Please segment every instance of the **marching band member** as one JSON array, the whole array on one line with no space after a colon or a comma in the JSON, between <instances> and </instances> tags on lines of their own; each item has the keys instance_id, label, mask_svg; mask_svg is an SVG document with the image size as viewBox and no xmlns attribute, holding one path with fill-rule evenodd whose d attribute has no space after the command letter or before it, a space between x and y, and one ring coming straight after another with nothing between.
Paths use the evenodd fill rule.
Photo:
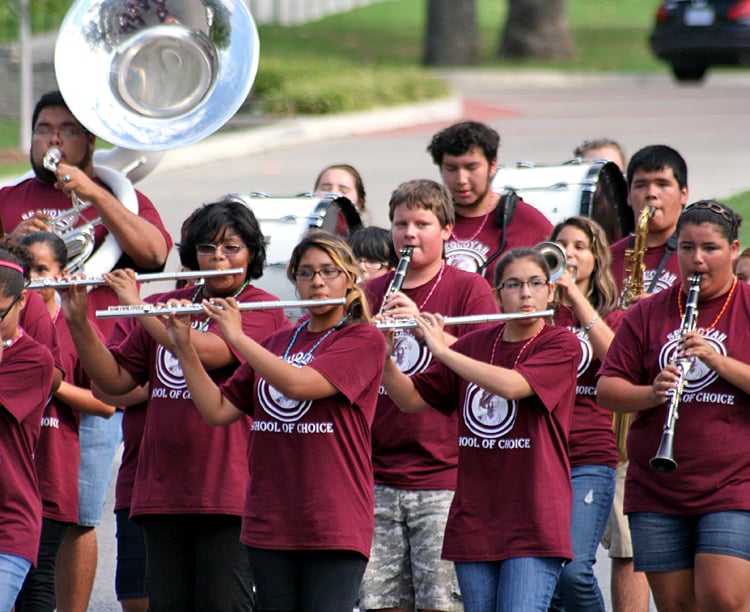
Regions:
<instances>
[{"instance_id":1,"label":"marching band member","mask_svg":"<svg viewBox=\"0 0 750 612\"><path fill-rule=\"evenodd\" d=\"M633 539L635 570L645 571L659 610L746 610L750 595L750 459L744 445L750 430L750 352L750 331L746 323L750 302L750 287L733 276L732 267L739 248L737 239L738 221L734 211L710 199L687 206L677 223L677 252L681 282L633 306L624 317L601 368L597 389L598 403L611 410L635 412L628 438L629 463L625 491L625 511L628 515ZM671 472L656 471L650 461L659 455L660 438L667 427L668 407L679 407L671 460L678 468ZM686 296L689 277L699 276L696 330L684 329L689 311ZM687 372L681 377L675 360L688 359Z\"/></svg>"},{"instance_id":2,"label":"marching band member","mask_svg":"<svg viewBox=\"0 0 750 612\"><path fill-rule=\"evenodd\" d=\"M564 561L571 559L570 526L571 488L567 441L574 403L576 370L582 355L576 336L532 314L545 309L552 296L548 266L542 255L533 249L513 249L500 259L496 268L497 299L503 313L526 313L528 317L509 321L464 335L449 347L442 331L442 316L423 313L415 317L435 360L426 371L409 377L387 360L383 382L390 397L404 412L419 412L431 406L445 413L459 412L459 453L457 486L445 533L443 557L454 562L466 610L547 610ZM497 401L486 401L490 393Z\"/></svg>"},{"instance_id":3,"label":"marching band member","mask_svg":"<svg viewBox=\"0 0 750 612\"><path fill-rule=\"evenodd\" d=\"M95 398L89 387L89 381L79 363L76 351L61 312L57 292L53 289L42 289L37 292L42 296L50 318L54 324L58 341L61 365L66 375L45 408L40 436L35 455L35 460L43 509L42 531L37 566L29 572L22 590L16 602L16 610L43 609L55 610L56 606L55 571L58 550L68 528L78 523L78 477L80 457L79 426L81 412L107 418L114 414L116 408ZM31 278L57 278L64 275L68 255L64 240L50 232L33 232L22 237L19 243L27 248L33 259Z\"/></svg>"},{"instance_id":4,"label":"marching band member","mask_svg":"<svg viewBox=\"0 0 750 612\"><path fill-rule=\"evenodd\" d=\"M93 162L96 138L73 116L59 90L41 95L33 111L30 156L34 176L14 185L0 189L0 218L5 229L16 240L26 233L49 230L54 218L72 207L71 197L74 193L81 200L92 204L73 224L81 225L100 216L102 220L95 233L95 247L102 245L109 234L115 237L123 255L115 267L129 267L144 271L162 270L173 242L152 202L137 190L130 195L137 200L137 214L130 211L97 175ZM68 529L61 548L58 569L58 603L62 609L83 610L88 604L96 573L97 547L95 527L100 524L115 453L121 441L121 412L106 420L83 414L79 428L81 450L81 463L79 479L79 526ZM117 303L116 295L105 285L90 291L89 313L92 318L95 310ZM43 157L52 146L63 154L55 173L44 167ZM96 323L104 337L108 336L114 324L103 320Z\"/></svg>"},{"instance_id":5,"label":"marching band member","mask_svg":"<svg viewBox=\"0 0 750 612\"><path fill-rule=\"evenodd\" d=\"M369 563L363 578L361 604L368 610L390 609L458 611L462 609L454 567L440 558L446 521L455 490L458 454L457 438L458 420L456 413L446 414L431 410L418 414L402 414L382 388L372 429L373 462L375 477L375 529ZM448 316L497 313L497 306L488 283L479 275L448 266L443 258L443 245L450 234L454 218L450 192L436 181L422 179L402 183L393 191L389 204L393 241L399 252L406 248L413 249L402 288L389 296L395 272L367 282L364 287L374 311L396 318L412 318L421 311L440 312ZM409 375L425 370L433 359L417 330L400 330L396 336L393 360L399 370ZM444 330L450 341L470 331L470 327L449 326Z\"/></svg>"},{"instance_id":6,"label":"marching band member","mask_svg":"<svg viewBox=\"0 0 750 612\"><path fill-rule=\"evenodd\" d=\"M601 361L606 354L623 312L617 308L618 292L610 267L611 258L606 234L599 224L587 217L575 216L555 225L550 239L559 243L565 250L568 266L555 285L559 298L554 317L555 324L574 332L581 345L583 359L579 365L576 398L569 440L569 448L573 493L571 532L573 560L563 568L551 609L605 611L605 603L593 569L596 559L596 552L611 510L614 495L618 452L612 426L612 413L597 405L595 394L595 376Z\"/></svg>"},{"instance_id":7,"label":"marching band member","mask_svg":"<svg viewBox=\"0 0 750 612\"><path fill-rule=\"evenodd\" d=\"M260 344L243 333L234 299L203 301L205 310L245 361L229 381L219 387L210 379L189 340L187 320L174 314L168 321L168 330L195 404L212 425L226 425L253 416L252 434L248 448L249 479L241 540L246 545L257 589L260 610L324 610L332 612L351 612L370 551L373 522L372 466L370 458L370 432L385 355L383 335L369 322L368 305L357 283L358 267L344 239L320 231L307 234L293 251L286 273L302 299L347 298L344 305L316 306L296 329L279 331Z\"/></svg>"},{"instance_id":8,"label":"marching band member","mask_svg":"<svg viewBox=\"0 0 750 612\"><path fill-rule=\"evenodd\" d=\"M445 128L434 135L427 149L440 172L441 179L452 195L455 209L455 222L445 246L447 264L473 272L479 271L491 284L498 257L511 248L531 246L547 239L552 228L551 223L540 211L522 200L504 200L492 187L498 164L499 134L488 125L474 121L464 121Z\"/></svg>"},{"instance_id":9,"label":"marching band member","mask_svg":"<svg viewBox=\"0 0 750 612\"><path fill-rule=\"evenodd\" d=\"M674 251L676 245L673 237L679 216L688 199L688 174L686 161L677 151L667 145L650 145L637 150L627 165L628 204L632 209L636 226L645 209L652 208L654 212L647 224L643 242L644 252L636 250L637 237L633 235L626 237L611 245L612 261L612 272L622 296L626 285L630 286L634 279L626 273L626 268L632 269L634 260L642 260L643 270L642 284L644 291L641 295L630 295L627 305L670 287L679 279L679 268ZM617 480L613 508L601 543L608 549L611 562L612 603L615 609L637 612L649 612L649 589L645 574L633 570L633 548L628 521L623 512L624 486L628 459L624 447L632 414L615 414L615 430L621 461L617 468Z\"/></svg>"},{"instance_id":10,"label":"marching band member","mask_svg":"<svg viewBox=\"0 0 750 612\"><path fill-rule=\"evenodd\" d=\"M40 434L44 409L52 388L54 361L48 349L37 342L18 325L20 312L26 301L24 265L23 259L4 249L0 249L0 376L0 477L0 610L11 610L30 568L36 564L42 524L42 508L34 459L34 454Z\"/></svg>"},{"instance_id":11,"label":"marching band member","mask_svg":"<svg viewBox=\"0 0 750 612\"><path fill-rule=\"evenodd\" d=\"M63 310L84 367L95 384L108 394L122 395L148 382L150 393L131 504L131 516L144 527L148 558L147 579L150 609L206 610L251 609L252 581L246 554L239 541L247 471L241 467L250 431L250 419L243 419L226 428L210 428L196 409L163 324L156 318L145 319L123 343L108 349L98 338L86 316L86 293L76 286L63 293ZM204 285L174 290L162 297L197 302L207 298L234 297L243 301L265 301L274 297L250 283L262 274L265 258L263 237L257 219L243 203L228 199L202 206L192 219L180 247L180 258L191 269L209 270L242 267L244 274L206 277ZM243 358L225 340L216 323L204 315L193 316L188 337L214 382L224 382L234 371ZM259 339L289 325L281 309L247 312L240 318L244 332Z\"/></svg>"}]
</instances>

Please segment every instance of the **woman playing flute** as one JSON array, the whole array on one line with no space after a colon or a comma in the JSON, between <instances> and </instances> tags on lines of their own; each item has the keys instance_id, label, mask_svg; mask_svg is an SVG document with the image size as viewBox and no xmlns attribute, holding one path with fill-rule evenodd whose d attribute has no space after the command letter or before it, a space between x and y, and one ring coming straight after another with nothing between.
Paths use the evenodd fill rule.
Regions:
<instances>
[{"instance_id":1,"label":"woman playing flute","mask_svg":"<svg viewBox=\"0 0 750 612\"><path fill-rule=\"evenodd\" d=\"M602 406L614 411L635 412L627 441L629 463L626 480L624 510L628 516L633 542L635 570L645 572L659 610L746 610L750 599L750 458L746 445L750 427L750 328L746 322L750 308L750 287L733 276L733 263L739 251L737 215L720 202L709 200L687 205L677 223L677 252L681 282L632 306L625 315L599 372L597 399ZM652 468L667 421L667 412L680 379L675 357L690 361L678 401L679 419L675 423L672 458L677 470L665 473ZM681 333L687 313L688 278L699 275L696 331Z\"/></svg>"},{"instance_id":2,"label":"woman playing flute","mask_svg":"<svg viewBox=\"0 0 750 612\"><path fill-rule=\"evenodd\" d=\"M243 520L242 541L247 547L261 609L339 612L352 611L370 550L373 527L373 481L370 434L385 356L385 344L382 333L369 323L368 304L357 282L359 268L344 240L325 232L312 232L294 248L286 273L302 299L346 297L346 305L316 306L294 330L282 330L259 343L243 334L235 300L219 299L204 303L207 313L246 362L221 386L210 379L189 339L187 320L174 314L169 319L169 332L195 404L210 424L225 425L253 416L253 430L248 448L249 482Z\"/></svg>"},{"instance_id":3,"label":"woman playing flute","mask_svg":"<svg viewBox=\"0 0 750 612\"><path fill-rule=\"evenodd\" d=\"M426 371L407 377L388 359L382 381L392 400L405 412L418 412L431 406L445 413L459 411L459 453L457 487L447 523L442 557L454 562L466 610L547 610L563 563L571 559L570 528L571 488L567 441L574 402L576 371L581 355L579 343L571 332L548 324L540 317L516 319L464 335L449 347L442 333L442 316L424 313L415 317L435 360ZM531 313L544 310L552 295L548 266L542 255L533 249L514 249L503 256L495 268L497 297L502 312Z\"/></svg>"},{"instance_id":4,"label":"woman playing flute","mask_svg":"<svg viewBox=\"0 0 750 612\"><path fill-rule=\"evenodd\" d=\"M239 540L247 472L242 466L250 429L250 419L244 418L225 428L209 427L196 409L163 324L158 318L143 319L122 344L108 349L97 337L86 315L86 292L77 286L64 293L63 310L83 364L90 377L106 394L121 395L148 382L150 393L131 503L131 516L143 525L149 562L147 578L150 607L154 610L249 610L252 604L252 582L246 554ZM180 258L188 268L212 270L242 267L246 274L209 277L203 285L175 290L162 297L189 302L228 297L249 301L263 301L274 297L250 284L262 274L265 257L263 238L257 219L244 204L227 199L201 207L192 219L180 247ZM204 314L191 317L187 335L212 381L220 383L229 378L243 358L226 340L216 323ZM255 311L239 319L244 333L260 340L289 324L281 310ZM109 281L115 285L123 271L112 274ZM136 293L128 301L139 301Z\"/></svg>"}]
</instances>

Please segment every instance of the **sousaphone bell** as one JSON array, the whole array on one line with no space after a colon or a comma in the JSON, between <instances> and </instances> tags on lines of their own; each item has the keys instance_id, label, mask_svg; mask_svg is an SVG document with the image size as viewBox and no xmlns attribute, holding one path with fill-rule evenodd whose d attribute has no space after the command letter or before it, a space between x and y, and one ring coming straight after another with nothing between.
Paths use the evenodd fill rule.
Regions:
<instances>
[{"instance_id":1,"label":"sousaphone bell","mask_svg":"<svg viewBox=\"0 0 750 612\"><path fill-rule=\"evenodd\" d=\"M256 74L259 60L259 40L256 25L243 0L78 0L67 14L60 29L55 50L55 70L60 90L71 111L84 126L99 137L118 146L138 151L161 151L194 143L214 132L235 114L248 95Z\"/></svg>"}]
</instances>

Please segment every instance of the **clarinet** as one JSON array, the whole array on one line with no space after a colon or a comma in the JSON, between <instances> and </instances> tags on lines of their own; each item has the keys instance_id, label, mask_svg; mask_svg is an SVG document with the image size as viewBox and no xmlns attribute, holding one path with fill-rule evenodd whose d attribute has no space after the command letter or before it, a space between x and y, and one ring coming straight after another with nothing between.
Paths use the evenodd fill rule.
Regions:
<instances>
[{"instance_id":1,"label":"clarinet","mask_svg":"<svg viewBox=\"0 0 750 612\"><path fill-rule=\"evenodd\" d=\"M382 314L387 301L393 294L401 289L406 278L408 268L411 262L413 251L413 246L406 246L401 251L401 257L393 277L383 298L380 310L380 314Z\"/></svg>"},{"instance_id":2,"label":"clarinet","mask_svg":"<svg viewBox=\"0 0 750 612\"><path fill-rule=\"evenodd\" d=\"M668 409L660 443L656 455L650 460L650 464L653 469L663 472L671 472L677 469L677 464L673 456L673 445L676 422L679 417L679 406L686 382L686 376L693 364L692 358L684 356L678 348L670 363L679 367L680 373L677 387L668 391ZM686 334L695 331L697 325L698 305L701 277L699 273L690 277L690 283L686 305L680 329L680 339L684 338Z\"/></svg>"}]
</instances>

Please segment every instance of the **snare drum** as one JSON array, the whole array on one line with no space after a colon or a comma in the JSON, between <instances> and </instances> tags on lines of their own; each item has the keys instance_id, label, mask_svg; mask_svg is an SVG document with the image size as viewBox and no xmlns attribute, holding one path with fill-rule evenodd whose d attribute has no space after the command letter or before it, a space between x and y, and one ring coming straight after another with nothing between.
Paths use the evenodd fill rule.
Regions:
<instances>
[{"instance_id":1,"label":"snare drum","mask_svg":"<svg viewBox=\"0 0 750 612\"><path fill-rule=\"evenodd\" d=\"M289 259L294 248L309 229L322 229L345 238L362 225L358 211L348 198L334 194L318 195L310 193L303 193L296 196L273 196L257 192L247 194L231 194L232 197L243 202L254 212L264 236L266 247L266 267L263 275L255 284L283 300L295 299L294 288L287 278L286 271Z\"/></svg>"},{"instance_id":2,"label":"snare drum","mask_svg":"<svg viewBox=\"0 0 750 612\"><path fill-rule=\"evenodd\" d=\"M493 190L501 193L513 190L526 202L541 211L553 225L575 215L591 217L603 227L611 244L633 231L634 222L632 211L627 203L627 184L622 172L616 164L605 160L587 160L575 159L560 165L538 165L522 162L513 167L504 166L498 169L493 180Z\"/></svg>"}]
</instances>

